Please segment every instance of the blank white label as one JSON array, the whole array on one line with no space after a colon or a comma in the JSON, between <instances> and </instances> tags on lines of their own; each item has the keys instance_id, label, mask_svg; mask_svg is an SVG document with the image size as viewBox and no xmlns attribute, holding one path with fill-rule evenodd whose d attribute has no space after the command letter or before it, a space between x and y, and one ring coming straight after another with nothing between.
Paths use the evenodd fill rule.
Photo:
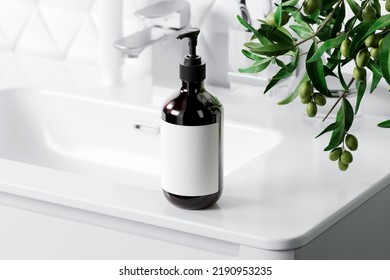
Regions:
<instances>
[{"instance_id":1,"label":"blank white label","mask_svg":"<svg viewBox=\"0 0 390 280\"><path fill-rule=\"evenodd\" d=\"M161 153L162 169L161 178L162 188L169 193L186 196L200 196L212 194L218 192L219 176L220 128L218 123L200 126L184 126L171 124L161 120Z\"/></svg>"}]
</instances>

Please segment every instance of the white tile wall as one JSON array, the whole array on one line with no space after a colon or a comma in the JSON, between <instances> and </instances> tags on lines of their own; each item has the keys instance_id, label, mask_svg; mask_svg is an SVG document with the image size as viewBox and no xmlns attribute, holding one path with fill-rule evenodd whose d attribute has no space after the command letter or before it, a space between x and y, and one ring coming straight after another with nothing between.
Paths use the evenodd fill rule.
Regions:
<instances>
[{"instance_id":1,"label":"white tile wall","mask_svg":"<svg viewBox=\"0 0 390 280\"><path fill-rule=\"evenodd\" d=\"M98 32L96 24L96 0L0 0L0 50L40 56L56 59L63 59L75 62L96 65L97 61L96 49ZM191 25L200 27L202 36L200 42L199 51L207 62L208 68L208 81L217 84L226 84L226 72L228 68L227 56L227 36L229 26L236 24L236 15L238 11L238 0L188 0L191 5ZM142 28L142 21L133 15L136 10L158 1L156 0L124 0L124 33L128 34Z\"/></svg>"}]
</instances>

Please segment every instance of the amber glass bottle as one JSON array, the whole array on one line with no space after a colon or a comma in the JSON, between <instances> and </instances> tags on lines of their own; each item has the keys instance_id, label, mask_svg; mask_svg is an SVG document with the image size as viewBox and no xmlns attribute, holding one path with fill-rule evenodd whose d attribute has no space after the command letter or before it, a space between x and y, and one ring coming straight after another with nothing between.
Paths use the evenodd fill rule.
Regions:
<instances>
[{"instance_id":1,"label":"amber glass bottle","mask_svg":"<svg viewBox=\"0 0 390 280\"><path fill-rule=\"evenodd\" d=\"M219 100L204 88L205 72L205 65L196 53L197 36L199 35L199 29L191 28L177 38L188 38L190 51L180 66L180 76L182 83L181 90L165 104L162 110L161 123L162 189L167 199L176 206L187 209L203 209L215 203L221 195L223 186L223 108Z\"/></svg>"}]
</instances>

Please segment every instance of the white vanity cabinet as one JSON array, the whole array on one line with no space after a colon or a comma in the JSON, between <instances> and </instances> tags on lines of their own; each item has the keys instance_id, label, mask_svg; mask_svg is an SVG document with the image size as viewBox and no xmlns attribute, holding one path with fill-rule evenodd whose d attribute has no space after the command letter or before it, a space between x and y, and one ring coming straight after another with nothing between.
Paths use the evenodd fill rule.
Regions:
<instances>
[{"instance_id":1,"label":"white vanity cabinet","mask_svg":"<svg viewBox=\"0 0 390 280\"><path fill-rule=\"evenodd\" d=\"M140 223L86 211L7 194L0 192L0 259L289 259L293 258L293 251L273 251L261 250L227 242Z\"/></svg>"},{"instance_id":2,"label":"white vanity cabinet","mask_svg":"<svg viewBox=\"0 0 390 280\"><path fill-rule=\"evenodd\" d=\"M390 259L390 187L387 187L306 245L292 250L265 250L173 230L69 207L0 192L0 259Z\"/></svg>"}]
</instances>

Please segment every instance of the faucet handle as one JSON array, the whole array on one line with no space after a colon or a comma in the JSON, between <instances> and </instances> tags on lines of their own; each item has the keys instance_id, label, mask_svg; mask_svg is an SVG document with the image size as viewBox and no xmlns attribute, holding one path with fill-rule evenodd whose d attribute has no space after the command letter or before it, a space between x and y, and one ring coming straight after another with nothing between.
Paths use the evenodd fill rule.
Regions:
<instances>
[{"instance_id":1,"label":"faucet handle","mask_svg":"<svg viewBox=\"0 0 390 280\"><path fill-rule=\"evenodd\" d=\"M176 29L181 29L189 26L190 16L190 4L186 1L181 1L175 0L173 1L162 1L152 5L146 7L135 12L135 16L136 15L142 18L151 20L155 21L155 25L164 25L169 28Z\"/></svg>"}]
</instances>

